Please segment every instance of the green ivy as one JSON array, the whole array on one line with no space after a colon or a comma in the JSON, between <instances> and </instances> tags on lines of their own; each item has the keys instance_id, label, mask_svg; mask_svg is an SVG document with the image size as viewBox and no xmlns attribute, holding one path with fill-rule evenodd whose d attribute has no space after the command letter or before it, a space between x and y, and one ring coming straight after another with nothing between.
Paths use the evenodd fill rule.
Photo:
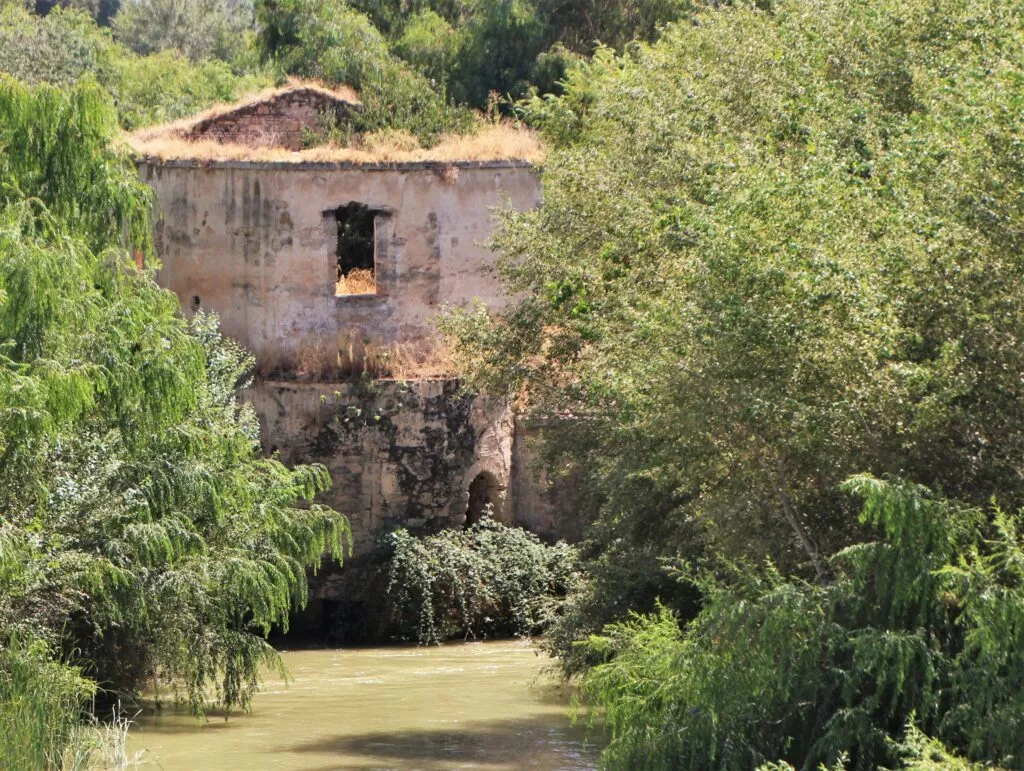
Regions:
<instances>
[{"instance_id":1,"label":"green ivy","mask_svg":"<svg viewBox=\"0 0 1024 771\"><path fill-rule=\"evenodd\" d=\"M387 591L386 601L397 637L434 644L455 637L525 636L542 632L559 612L562 600L578 581L576 549L562 542L550 547L522 528L508 527L486 517L465 530L448 530L421 539L401 528L383 537L379 550L386 559Z\"/></svg>"}]
</instances>

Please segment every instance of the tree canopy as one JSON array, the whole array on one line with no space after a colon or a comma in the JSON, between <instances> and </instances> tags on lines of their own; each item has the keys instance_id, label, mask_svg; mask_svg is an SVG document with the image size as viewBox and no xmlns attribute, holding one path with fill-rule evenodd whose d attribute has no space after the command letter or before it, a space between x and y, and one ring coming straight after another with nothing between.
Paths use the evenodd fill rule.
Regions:
<instances>
[{"instance_id":1,"label":"tree canopy","mask_svg":"<svg viewBox=\"0 0 1024 771\"><path fill-rule=\"evenodd\" d=\"M1022 222L1023 218L1024 15L1018 3L944 1L866 2L783 0L764 10L748 4L701 9L667 29L655 44L601 51L569 72L560 95L534 96L521 109L555 146L543 169L543 208L527 213L506 212L494 241L499 273L515 303L502 313L452 312L446 326L477 385L514 394L545 417L549 466L576 474L580 510L595 519L586 545L588 581L548 640L570 670L599 661L601 650L574 644L634 611L654 611L657 596L685 623L703 606L709 614L679 632L676 622L615 629L631 657L589 680L614 720L610 767L674 767L671 748L710 754L697 766L747 767L723 751L748 747L739 723L767 732L752 745L809 769L839 758L811 750L845 730L854 767L893 761L863 747L871 735L900 739L910 710L856 712L853 705L872 690L858 680L839 701L790 732L791 711L769 712L768 681L726 682L747 664L741 642L729 649L709 635L762 634L749 613L781 596L766 587L760 600L745 595L743 572L758 573L769 560L783 588L809 603L789 616L773 604L763 617L774 631L749 656L783 656L795 633L782 631L801 612L813 617L829 604L817 592L844 591L843 551L874 539L842 481L862 472L928 488L959 506L986 508L994 496L1015 533L1024 503ZM1006 718L977 714L942 737L969 757L1020 766L1013 743L978 738ZM718 597L705 583L679 582L664 566L682 558L695 563L713 557L739 566ZM830 665L858 678L887 671L848 648L838 659L818 659L805 670L817 688ZM1009 666L964 703L998 687L1014 693L1020 675ZM920 670L878 698L896 698L927 683ZM925 717L923 700L916 709L920 720L957 722L955 705L938 701L941 718ZM917 621L926 637L953 634L942 620ZM1005 622L1018 629L1022 608L1011 601ZM960 588L935 600L961 608ZM842 645L856 645L854 628L841 627ZM795 707L805 697L788 690L780 702ZM974 559L963 544L952 562ZM1004 653L1016 645L1013 631L1000 644ZM941 527L957 528L955 517L940 515Z\"/></svg>"},{"instance_id":2,"label":"tree canopy","mask_svg":"<svg viewBox=\"0 0 1024 771\"><path fill-rule=\"evenodd\" d=\"M236 395L252 365L248 355L218 334L213 316L185 322L174 296L156 286L150 273L135 268L134 250L152 259L150 193L128 158L115 145L116 117L109 98L96 86L29 88L5 77L0 83L0 458L0 639L34 640L90 663L89 676L105 686L130 691L145 678L157 678L201 711L211 684L225 707L246 706L262 665L277 661L264 636L306 601L306 572L326 554L341 559L348 540L347 523L339 514L309 501L330 482L325 469L316 466L289 468L259 452L256 415Z\"/></svg>"}]
</instances>

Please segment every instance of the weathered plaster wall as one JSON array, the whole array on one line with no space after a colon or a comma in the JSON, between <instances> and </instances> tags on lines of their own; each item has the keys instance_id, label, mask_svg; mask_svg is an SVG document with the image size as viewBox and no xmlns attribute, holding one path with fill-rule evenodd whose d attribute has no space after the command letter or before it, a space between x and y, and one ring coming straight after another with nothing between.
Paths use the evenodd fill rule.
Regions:
<instances>
[{"instance_id":1,"label":"weathered plaster wall","mask_svg":"<svg viewBox=\"0 0 1024 771\"><path fill-rule=\"evenodd\" d=\"M311 88L297 88L199 121L186 133L188 139L244 144L251 147L279 147L295 150L302 148L306 132L317 129L321 115L330 113L342 121L355 106Z\"/></svg>"},{"instance_id":2,"label":"weathered plaster wall","mask_svg":"<svg viewBox=\"0 0 1024 771\"><path fill-rule=\"evenodd\" d=\"M573 543L581 538L584 522L572 513L578 510L576 500L579 496L579 480L571 476L552 474L542 461L540 447L543 437L543 425L518 415L514 420L509 487L507 498L510 504L509 519L517 524L549 541L565 540Z\"/></svg>"},{"instance_id":3,"label":"weathered plaster wall","mask_svg":"<svg viewBox=\"0 0 1024 771\"><path fill-rule=\"evenodd\" d=\"M430 336L432 318L442 304L480 299L494 307L504 301L486 270L492 256L483 244L493 229L492 208L504 202L522 210L537 206L540 197L539 180L532 167L521 163L412 164L372 167L337 164L141 162L140 175L154 188L161 208L156 243L163 266L157 280L177 293L186 312L197 306L220 313L224 331L257 354L257 361L298 356L303 350L343 348L353 339L387 344ZM387 212L378 222L377 294L335 297L337 230L332 211L353 200Z\"/></svg>"},{"instance_id":4,"label":"weathered plaster wall","mask_svg":"<svg viewBox=\"0 0 1024 771\"><path fill-rule=\"evenodd\" d=\"M248 390L245 397L261 415L262 444L266 452L277 451L285 464L319 462L329 469L334 485L322 500L348 517L352 526L355 556L369 554L379 534L400 526L415 532L435 532L448 527L461 527L465 522L470 482L483 471L493 475L500 487L495 516L510 523L513 512L504 499L511 480L513 420L509 406L504 400L460 395L458 380L424 380L411 382L379 381L370 386L359 383L300 383L288 381L265 381Z\"/></svg>"}]
</instances>

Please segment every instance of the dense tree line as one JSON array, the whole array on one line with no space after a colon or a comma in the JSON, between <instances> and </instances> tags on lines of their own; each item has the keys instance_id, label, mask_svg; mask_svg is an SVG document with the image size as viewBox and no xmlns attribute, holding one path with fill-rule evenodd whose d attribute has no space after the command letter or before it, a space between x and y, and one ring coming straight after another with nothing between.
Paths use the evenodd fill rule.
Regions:
<instances>
[{"instance_id":1,"label":"dense tree line","mask_svg":"<svg viewBox=\"0 0 1024 771\"><path fill-rule=\"evenodd\" d=\"M543 208L505 215L494 244L513 307L492 319L484 309L451 316L447 327L479 385L516 394L546 418L550 467L568 469L583 490L577 507L595 518L584 550L588 579L547 641L569 671L583 672L585 693L606 710L613 734L604 760L610 767L743 768L780 760L811 770L821 764L866 768L900 765L905 739L920 728L971 759L1024 768L1019 722L1024 675L1019 655L1024 618L1018 568L1024 500L1024 194L1024 13L1020 4L955 0L786 2L707 8L668 28L659 41L617 54L604 49L568 74L562 94L530 98L521 108L555 145L543 172ZM890 481L842 484L859 473Z\"/></svg>"},{"instance_id":2,"label":"dense tree line","mask_svg":"<svg viewBox=\"0 0 1024 771\"><path fill-rule=\"evenodd\" d=\"M412 132L428 145L441 134L468 130L473 123L470 108L510 111L513 102L530 94L556 92L564 75L601 43L620 49L633 40L655 38L663 25L691 11L688 0L617 0L613 2L530 0L448 0L416 3L291 0L125 0L119 3L72 0L56 3L26 3L19 0L1 0L0 13L0 69L26 81L64 85L86 78L96 78L113 96L124 126L129 129L191 115L216 101L228 101L257 86L277 82L287 75L301 75L358 88L365 106L357 131L373 131L384 127Z\"/></svg>"}]
</instances>

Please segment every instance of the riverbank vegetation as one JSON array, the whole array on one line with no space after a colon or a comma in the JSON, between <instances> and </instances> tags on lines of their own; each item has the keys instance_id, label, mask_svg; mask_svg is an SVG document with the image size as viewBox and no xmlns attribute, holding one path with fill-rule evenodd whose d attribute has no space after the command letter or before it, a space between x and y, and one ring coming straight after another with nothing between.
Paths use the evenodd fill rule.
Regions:
<instances>
[{"instance_id":1,"label":"riverbank vegetation","mask_svg":"<svg viewBox=\"0 0 1024 771\"><path fill-rule=\"evenodd\" d=\"M211 698L227 708L247 706L261 668L278 660L264 636L305 602L306 572L325 555L344 556L348 524L339 514L308 501L329 482L323 467L287 468L260 455L255 414L236 399L251 364L249 356L218 334L214 318L201 315L187 324L175 299L135 265L137 252L152 261L150 194L129 159L115 146L116 116L109 97L95 86L30 88L6 78L0 80L0 389L0 511L0 685L3 732L24 769L60 765L88 696L130 693L148 681L200 711Z\"/></svg>"},{"instance_id":2,"label":"riverbank vegetation","mask_svg":"<svg viewBox=\"0 0 1024 771\"><path fill-rule=\"evenodd\" d=\"M743 768L782 760L798 768L899 766L912 724L967 760L1024 768L1018 739L1024 672L1017 658L1024 615L1018 571L1024 496L1024 294L1020 280L1024 225L1024 16L1019 5L994 2L784 2L708 7L621 56L605 49L570 73L559 96L529 99L522 110L554 145L544 165L544 208L505 215L494 243L513 307L493 317L481 310L451 314L446 326L477 385L516 394L546 419L548 464L582 480L577 508L595 520L583 547L585 583L548 639L568 671L581 673L584 693L607 713L612 737L603 761L613 768Z\"/></svg>"},{"instance_id":3,"label":"riverbank vegetation","mask_svg":"<svg viewBox=\"0 0 1024 771\"><path fill-rule=\"evenodd\" d=\"M384 537L378 552L385 563L387 637L433 644L456 638L479 638L538 635L550 627L561 610L562 601L578 582L576 549L562 542L549 546L522 528L505 526L487 516L464 530L447 530L431 536L417 537L400 528Z\"/></svg>"}]
</instances>

